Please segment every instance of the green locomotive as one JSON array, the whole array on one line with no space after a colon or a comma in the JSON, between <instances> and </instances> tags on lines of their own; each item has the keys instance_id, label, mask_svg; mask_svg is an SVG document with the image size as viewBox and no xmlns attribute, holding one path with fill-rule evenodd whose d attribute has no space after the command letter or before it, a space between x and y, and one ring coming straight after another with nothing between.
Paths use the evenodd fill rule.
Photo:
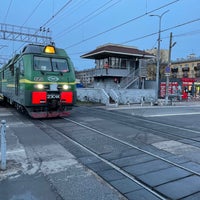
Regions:
<instances>
[{"instance_id":1,"label":"green locomotive","mask_svg":"<svg viewBox=\"0 0 200 200\"><path fill-rule=\"evenodd\" d=\"M25 46L20 54L15 55L9 62L0 69L0 93L2 94L4 101L8 102L16 106L16 108L23 111L27 111L30 116L34 118L49 118L63 116L67 116L76 102L76 88L74 68L72 63L69 57L66 53L64 49L57 48L52 45L36 45L30 44Z\"/></svg>"}]
</instances>

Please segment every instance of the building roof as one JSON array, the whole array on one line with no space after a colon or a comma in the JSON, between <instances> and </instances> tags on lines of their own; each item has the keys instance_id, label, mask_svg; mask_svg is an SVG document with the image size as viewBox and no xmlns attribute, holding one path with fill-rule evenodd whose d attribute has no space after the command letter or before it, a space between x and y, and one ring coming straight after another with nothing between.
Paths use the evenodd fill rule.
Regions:
<instances>
[{"instance_id":1,"label":"building roof","mask_svg":"<svg viewBox=\"0 0 200 200\"><path fill-rule=\"evenodd\" d=\"M83 58L94 59L98 59L110 57L114 56L115 57L123 57L128 58L132 57L145 58L152 58L156 57L154 55L144 51L138 49L134 47L128 46L119 45L115 44L108 44L98 47L94 50L81 56Z\"/></svg>"}]
</instances>

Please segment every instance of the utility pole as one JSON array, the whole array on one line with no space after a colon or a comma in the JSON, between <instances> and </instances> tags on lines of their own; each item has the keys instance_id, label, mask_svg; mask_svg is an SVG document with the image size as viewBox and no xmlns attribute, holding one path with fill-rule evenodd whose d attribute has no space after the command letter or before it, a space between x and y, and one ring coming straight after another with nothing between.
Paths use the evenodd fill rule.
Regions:
<instances>
[{"instance_id":1,"label":"utility pole","mask_svg":"<svg viewBox=\"0 0 200 200\"><path fill-rule=\"evenodd\" d=\"M169 91L168 93L169 87L169 78L171 69L170 65L171 67L171 52L172 48L176 43L175 41L172 45L172 36L173 38L172 33L171 31L170 36L169 49L168 60L168 64L165 70L166 82L166 91L165 102L166 106L168 103Z\"/></svg>"}]
</instances>

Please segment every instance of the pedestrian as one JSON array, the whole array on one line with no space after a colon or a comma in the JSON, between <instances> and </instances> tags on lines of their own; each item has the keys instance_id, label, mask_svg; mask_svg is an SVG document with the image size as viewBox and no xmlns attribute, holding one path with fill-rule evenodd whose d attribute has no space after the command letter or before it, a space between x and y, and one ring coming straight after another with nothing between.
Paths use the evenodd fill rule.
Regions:
<instances>
[{"instance_id":1,"label":"pedestrian","mask_svg":"<svg viewBox=\"0 0 200 200\"><path fill-rule=\"evenodd\" d=\"M107 61L106 62L104 65L105 70L106 68L106 74L108 74L108 71L109 65Z\"/></svg>"}]
</instances>

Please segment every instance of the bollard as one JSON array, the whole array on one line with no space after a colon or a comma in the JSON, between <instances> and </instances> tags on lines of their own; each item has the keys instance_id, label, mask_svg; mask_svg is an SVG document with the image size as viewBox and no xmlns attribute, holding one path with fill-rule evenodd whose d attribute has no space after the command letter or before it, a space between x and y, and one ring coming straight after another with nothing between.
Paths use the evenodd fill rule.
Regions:
<instances>
[{"instance_id":1,"label":"bollard","mask_svg":"<svg viewBox=\"0 0 200 200\"><path fill-rule=\"evenodd\" d=\"M141 97L141 105L142 107L145 99L143 98L145 97Z\"/></svg>"},{"instance_id":2,"label":"bollard","mask_svg":"<svg viewBox=\"0 0 200 200\"><path fill-rule=\"evenodd\" d=\"M7 121L3 120L1 122L1 168L2 170L6 170L6 122Z\"/></svg>"}]
</instances>

